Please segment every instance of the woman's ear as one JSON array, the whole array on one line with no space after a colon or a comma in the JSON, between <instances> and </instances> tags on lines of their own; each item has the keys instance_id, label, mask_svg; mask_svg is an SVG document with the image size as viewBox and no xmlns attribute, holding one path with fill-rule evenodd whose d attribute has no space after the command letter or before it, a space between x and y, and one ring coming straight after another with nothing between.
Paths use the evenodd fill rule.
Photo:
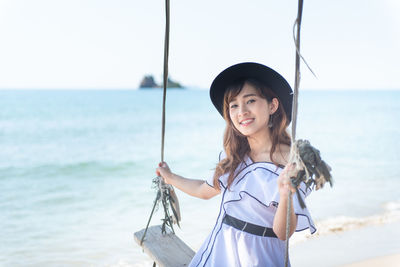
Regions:
<instances>
[{"instance_id":1,"label":"woman's ear","mask_svg":"<svg viewBox=\"0 0 400 267\"><path fill-rule=\"evenodd\" d=\"M279 106L279 102L277 98L273 98L269 105L270 111L271 116L273 114L276 112Z\"/></svg>"}]
</instances>

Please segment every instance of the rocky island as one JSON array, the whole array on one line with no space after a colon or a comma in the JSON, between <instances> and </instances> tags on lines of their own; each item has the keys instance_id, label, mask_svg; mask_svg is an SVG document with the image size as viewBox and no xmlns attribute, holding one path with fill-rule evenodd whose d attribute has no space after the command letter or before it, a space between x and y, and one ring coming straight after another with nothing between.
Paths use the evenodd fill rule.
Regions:
<instances>
[{"instance_id":1,"label":"rocky island","mask_svg":"<svg viewBox=\"0 0 400 267\"><path fill-rule=\"evenodd\" d=\"M147 89L162 88L163 86L162 82L160 85L156 83L154 77L151 75L147 75L142 78L142 79L139 86L139 89ZM183 86L181 84L168 78L167 87L168 88L181 88L182 90Z\"/></svg>"}]
</instances>

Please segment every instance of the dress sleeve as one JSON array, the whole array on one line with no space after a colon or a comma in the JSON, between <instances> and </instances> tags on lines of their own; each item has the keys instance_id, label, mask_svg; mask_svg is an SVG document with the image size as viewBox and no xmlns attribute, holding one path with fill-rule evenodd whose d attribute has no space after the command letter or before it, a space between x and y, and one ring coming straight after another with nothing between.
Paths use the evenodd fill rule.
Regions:
<instances>
[{"instance_id":1,"label":"dress sleeve","mask_svg":"<svg viewBox=\"0 0 400 267\"><path fill-rule=\"evenodd\" d=\"M307 207L307 205L303 210L301 207L299 203L298 196L299 195L295 194L293 200L294 211L297 216L297 223L296 232L301 231L308 229L310 230L311 234L313 234L316 230L316 228L311 216L311 215ZM299 194L304 203L305 203L305 198L311 193L312 189L307 189L305 184L303 183L302 182L299 188Z\"/></svg>"}]
</instances>

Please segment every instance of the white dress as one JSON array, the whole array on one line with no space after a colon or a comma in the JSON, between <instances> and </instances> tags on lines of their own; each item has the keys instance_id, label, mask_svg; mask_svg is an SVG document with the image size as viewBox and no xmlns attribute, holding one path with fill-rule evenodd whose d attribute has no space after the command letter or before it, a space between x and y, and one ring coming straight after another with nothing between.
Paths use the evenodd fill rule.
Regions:
<instances>
[{"instance_id":1,"label":"white dress","mask_svg":"<svg viewBox=\"0 0 400 267\"><path fill-rule=\"evenodd\" d=\"M227 183L228 175L226 174L219 178L222 196L220 209L217 221L212 231L194 257L189 265L190 267L201 266L206 266L221 267L226 266L233 267L237 266L244 267L262 266L265 267L277 267L284 266L285 250L285 242L275 237L261 236L242 231L231 226L223 222L223 219L226 214L246 222L257 225L272 228L274 216L279 202L279 195L277 183L277 179L282 169L269 162L252 162L250 158L246 157L239 167L235 178L230 189L227 189ZM293 203L294 207L294 211L298 216L296 231L301 231L308 228L312 234L317 231L307 208L303 209L298 205L297 194L295 194ZM306 191L304 182L300 188L300 194L303 199L312 191L310 190ZM206 182L213 187L213 180L211 176Z\"/></svg>"}]
</instances>

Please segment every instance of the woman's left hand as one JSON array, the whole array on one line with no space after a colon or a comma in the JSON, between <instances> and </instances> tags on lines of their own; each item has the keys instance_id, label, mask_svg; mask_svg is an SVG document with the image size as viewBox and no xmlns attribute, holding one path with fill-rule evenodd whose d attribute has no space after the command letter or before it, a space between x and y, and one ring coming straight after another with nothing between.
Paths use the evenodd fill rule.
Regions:
<instances>
[{"instance_id":1,"label":"woman's left hand","mask_svg":"<svg viewBox=\"0 0 400 267\"><path fill-rule=\"evenodd\" d=\"M290 175L295 169L295 164L287 164L285 168L282 171L277 180L280 197L279 204L277 210L275 214L273 225L273 229L278 238L282 240L286 240L287 209L288 205L293 202L293 198L289 198L289 192L296 193L296 188L292 186L291 182ZM290 215L291 227L289 230L289 237L294 233L297 226L297 216L294 211L294 205L289 205L291 206L290 211Z\"/></svg>"},{"instance_id":2,"label":"woman's left hand","mask_svg":"<svg viewBox=\"0 0 400 267\"><path fill-rule=\"evenodd\" d=\"M296 188L292 186L291 180L289 176L289 173L292 172L295 167L295 165L293 164L288 164L283 170L279 176L277 182L278 184L278 188L280 195L281 198L286 197L286 199L289 194L289 190L290 191L293 193L297 192L296 191Z\"/></svg>"}]
</instances>

